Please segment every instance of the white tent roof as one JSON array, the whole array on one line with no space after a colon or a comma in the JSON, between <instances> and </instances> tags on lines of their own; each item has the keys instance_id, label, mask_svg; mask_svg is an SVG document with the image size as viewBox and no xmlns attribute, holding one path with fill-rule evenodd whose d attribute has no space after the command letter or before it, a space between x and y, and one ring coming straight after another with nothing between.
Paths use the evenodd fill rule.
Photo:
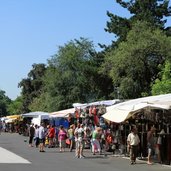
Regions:
<instances>
[{"instance_id":1,"label":"white tent roof","mask_svg":"<svg viewBox=\"0 0 171 171\"><path fill-rule=\"evenodd\" d=\"M103 105L110 106L115 104L121 101L119 99L115 99L113 100L109 100L99 101L88 103L83 103L85 104L79 103L75 103L74 102L73 107L78 108L85 108L86 107L96 105L94 106Z\"/></svg>"},{"instance_id":2,"label":"white tent roof","mask_svg":"<svg viewBox=\"0 0 171 171\"><path fill-rule=\"evenodd\" d=\"M107 108L107 112L102 116L106 119L115 122L119 123L124 121L130 117L135 113L136 113L141 110L146 108L161 109L167 109L165 110L171 109L171 94L166 94L162 95L152 96L140 98L132 100L131 100L124 102L108 107Z\"/></svg>"},{"instance_id":3,"label":"white tent roof","mask_svg":"<svg viewBox=\"0 0 171 171\"><path fill-rule=\"evenodd\" d=\"M1 118L0 119L2 121L4 121L8 119L9 118L3 117Z\"/></svg>"},{"instance_id":4,"label":"white tent roof","mask_svg":"<svg viewBox=\"0 0 171 171\"><path fill-rule=\"evenodd\" d=\"M73 114L75 112L75 108L69 108L71 109L67 109L55 112L50 113L50 117L67 117L69 113Z\"/></svg>"},{"instance_id":5,"label":"white tent roof","mask_svg":"<svg viewBox=\"0 0 171 171\"><path fill-rule=\"evenodd\" d=\"M88 103L83 103L85 104L81 103L74 103L73 106L75 108L82 108L82 109L87 107L88 105Z\"/></svg>"},{"instance_id":6,"label":"white tent roof","mask_svg":"<svg viewBox=\"0 0 171 171\"><path fill-rule=\"evenodd\" d=\"M44 116L49 116L49 113L45 112L37 111L36 112L32 112L23 114L20 116L27 117L31 117L35 118L41 116L42 116L43 119ZM48 117L46 117L46 118L47 118Z\"/></svg>"}]
</instances>

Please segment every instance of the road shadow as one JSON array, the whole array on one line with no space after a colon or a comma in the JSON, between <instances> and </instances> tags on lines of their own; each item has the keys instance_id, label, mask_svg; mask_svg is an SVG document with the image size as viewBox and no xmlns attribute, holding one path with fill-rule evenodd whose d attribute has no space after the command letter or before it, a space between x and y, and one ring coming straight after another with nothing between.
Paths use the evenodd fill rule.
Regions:
<instances>
[{"instance_id":1,"label":"road shadow","mask_svg":"<svg viewBox=\"0 0 171 171\"><path fill-rule=\"evenodd\" d=\"M109 157L105 155L94 155L90 156L85 156L85 159L108 159Z\"/></svg>"}]
</instances>

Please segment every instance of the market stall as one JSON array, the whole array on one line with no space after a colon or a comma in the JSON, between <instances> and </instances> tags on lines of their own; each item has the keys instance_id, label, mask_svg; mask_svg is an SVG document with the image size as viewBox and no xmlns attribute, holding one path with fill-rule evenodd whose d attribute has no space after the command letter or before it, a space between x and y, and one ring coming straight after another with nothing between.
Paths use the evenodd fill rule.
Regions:
<instances>
[{"instance_id":1,"label":"market stall","mask_svg":"<svg viewBox=\"0 0 171 171\"><path fill-rule=\"evenodd\" d=\"M164 129L164 134L160 134L161 139L162 137L161 146L163 147L161 150L161 154L165 154L166 155L161 155L162 161L164 163L169 163L170 165L171 157L171 104L171 94L166 94L164 95L152 96L131 100L121 103L108 107L107 108L107 112L102 116L106 119L116 124L116 123L122 125L123 125L125 132L125 142L127 137L127 136L131 128L131 125L136 125L138 129L140 138L141 140L140 153L140 157L146 157L147 155L147 143L146 139L147 135L147 132L153 124L156 128L156 141L159 136L160 131Z\"/></svg>"},{"instance_id":2,"label":"market stall","mask_svg":"<svg viewBox=\"0 0 171 171\"><path fill-rule=\"evenodd\" d=\"M75 113L75 108L69 108L71 109L67 109L54 112L50 113L49 114L50 118L50 122L51 124L57 126L55 127L59 127L61 124L62 126L63 124L64 128L68 128L69 126L69 119L72 115L73 118Z\"/></svg>"},{"instance_id":3,"label":"market stall","mask_svg":"<svg viewBox=\"0 0 171 171\"><path fill-rule=\"evenodd\" d=\"M20 115L25 119L27 119L29 124L33 123L34 124L40 125L42 121L47 122L49 119L49 113L45 112L38 111L32 112L31 112Z\"/></svg>"}]
</instances>

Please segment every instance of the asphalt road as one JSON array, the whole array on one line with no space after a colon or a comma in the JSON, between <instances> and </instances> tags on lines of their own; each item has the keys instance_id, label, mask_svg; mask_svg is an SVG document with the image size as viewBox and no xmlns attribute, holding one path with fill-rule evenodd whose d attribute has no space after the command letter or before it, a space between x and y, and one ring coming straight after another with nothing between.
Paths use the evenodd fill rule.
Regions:
<instances>
[{"instance_id":1,"label":"asphalt road","mask_svg":"<svg viewBox=\"0 0 171 171\"><path fill-rule=\"evenodd\" d=\"M75 151L71 152L67 149L65 153L59 153L59 149L55 148L50 149L48 148L44 149L47 151L44 153L40 153L39 150L34 147L29 147L28 142L24 142L25 137L21 135L17 134L5 133L0 134L0 147L10 151L30 162L31 163L9 163L0 163L0 171L87 171L91 170L96 171L149 171L160 171L158 170L171 171L171 166L164 166L156 163L153 165L148 165L143 161L137 161L137 164L131 166L129 160L121 157L113 157L112 155L108 155L105 157L101 155L97 155L93 156L89 150L85 150L85 159L77 159L74 157ZM0 158L3 158L4 154L0 151Z\"/></svg>"}]
</instances>

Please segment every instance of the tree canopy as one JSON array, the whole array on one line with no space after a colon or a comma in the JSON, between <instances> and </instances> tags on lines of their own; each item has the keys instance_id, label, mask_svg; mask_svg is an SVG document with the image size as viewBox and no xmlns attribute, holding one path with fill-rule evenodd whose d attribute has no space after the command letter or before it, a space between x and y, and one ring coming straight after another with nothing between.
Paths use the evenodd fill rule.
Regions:
<instances>
[{"instance_id":1,"label":"tree canopy","mask_svg":"<svg viewBox=\"0 0 171 171\"><path fill-rule=\"evenodd\" d=\"M104 65L105 70L107 65L109 73L113 81L113 84L119 86L120 92L124 98L135 98L141 96L145 92L150 94L150 86L153 81L157 78L159 70L158 65L164 64L165 60L171 58L171 39L164 34L160 29L155 29L150 23L144 22L139 22L135 23L131 31L129 32L125 41L120 43L117 49L112 50L106 55L106 59Z\"/></svg>"},{"instance_id":2,"label":"tree canopy","mask_svg":"<svg viewBox=\"0 0 171 171\"><path fill-rule=\"evenodd\" d=\"M120 0L115 1L120 4L124 8L130 12L130 18L124 18L108 12L107 13L110 19L107 23L107 27L105 30L110 33L114 33L117 39L113 43L111 47L104 56L104 61L103 65L101 72L108 72L108 76L112 78L113 82L113 86L118 89L123 98L133 98L140 97L145 94L150 96L151 92L151 85L158 76L158 72L160 72L159 64L162 65L164 64L166 59L171 58L170 49L170 37L166 37L170 35L170 28L165 28L165 24L167 20L167 17L171 15L171 8L168 0L130 0L128 1Z\"/></svg>"},{"instance_id":3,"label":"tree canopy","mask_svg":"<svg viewBox=\"0 0 171 171\"><path fill-rule=\"evenodd\" d=\"M107 21L107 27L105 30L110 33L114 33L115 34L117 38L117 42L124 41L126 38L127 34L132 28L133 24L137 21L146 21L150 23L155 27L159 28L163 30L166 29L166 30L169 28L165 28L165 24L167 21L166 17L171 16L171 8L169 5L169 0L116 0L117 4L118 3L124 8L129 11L131 17L129 18L124 18L111 13L108 10L107 14L111 21Z\"/></svg>"},{"instance_id":4,"label":"tree canopy","mask_svg":"<svg viewBox=\"0 0 171 171\"><path fill-rule=\"evenodd\" d=\"M162 68L160 73L159 71L159 77L157 78L152 86L152 94L155 95L164 94L171 93L171 62L167 60L166 61L164 66L165 67L161 66Z\"/></svg>"},{"instance_id":5,"label":"tree canopy","mask_svg":"<svg viewBox=\"0 0 171 171\"><path fill-rule=\"evenodd\" d=\"M46 73L44 77L44 87L41 94L40 98L36 98L31 106L32 109L35 108L35 104L40 102L41 104L37 105L42 109L50 111L58 110L72 107L72 104L76 102L90 102L97 99L101 98L105 99L106 91L102 91L101 87L102 76L98 73L99 69L99 57L95 51L93 43L87 39L83 38L78 39L80 40L72 40L65 44L64 46L60 46L57 53L51 57L48 61L48 67ZM44 98L44 104L42 102Z\"/></svg>"},{"instance_id":6,"label":"tree canopy","mask_svg":"<svg viewBox=\"0 0 171 171\"><path fill-rule=\"evenodd\" d=\"M46 69L46 68L45 64L33 64L32 66L32 70L28 73L28 77L23 79L22 80L19 84L19 86L21 89L22 100L21 111L23 113L29 112L30 111L29 106L33 101L33 99L37 97L41 94L41 90L43 86L43 77L45 73Z\"/></svg>"},{"instance_id":7,"label":"tree canopy","mask_svg":"<svg viewBox=\"0 0 171 171\"><path fill-rule=\"evenodd\" d=\"M6 116L11 114L7 112L9 111L6 109L8 109L8 105L12 102L11 101L5 94L6 92L2 90L0 90L0 116Z\"/></svg>"}]
</instances>

